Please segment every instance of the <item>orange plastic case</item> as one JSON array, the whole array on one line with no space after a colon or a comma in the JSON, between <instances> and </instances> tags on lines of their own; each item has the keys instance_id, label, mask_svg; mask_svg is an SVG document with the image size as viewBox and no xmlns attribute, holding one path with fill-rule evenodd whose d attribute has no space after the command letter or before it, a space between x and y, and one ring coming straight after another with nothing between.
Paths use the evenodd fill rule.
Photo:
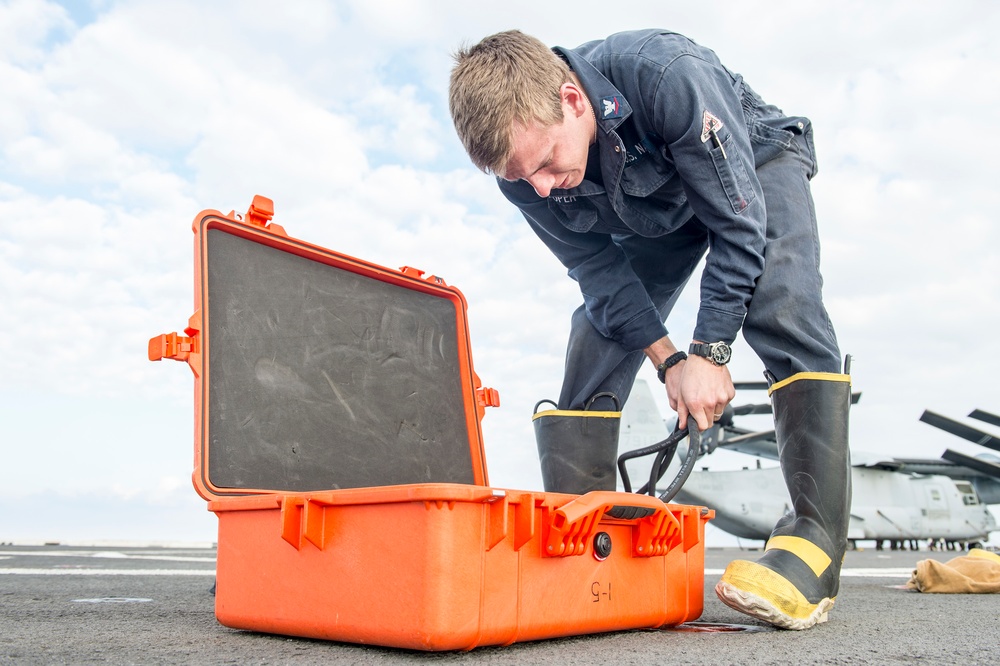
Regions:
<instances>
[{"instance_id":1,"label":"orange plastic case","mask_svg":"<svg viewBox=\"0 0 1000 666\"><path fill-rule=\"evenodd\" d=\"M216 616L225 626L263 632L425 650L452 650L579 634L676 625L700 617L703 603L704 526L713 513L702 507L667 504L649 496L597 491L582 496L498 489L488 486L480 423L486 407L500 405L497 391L483 387L472 366L464 296L444 281L411 268L390 270L291 238L273 222L272 201L258 195L245 216L203 210L195 219L195 311L183 335L172 333L150 339L149 358L187 361L195 375L195 488L219 519Z\"/></svg>"}]
</instances>

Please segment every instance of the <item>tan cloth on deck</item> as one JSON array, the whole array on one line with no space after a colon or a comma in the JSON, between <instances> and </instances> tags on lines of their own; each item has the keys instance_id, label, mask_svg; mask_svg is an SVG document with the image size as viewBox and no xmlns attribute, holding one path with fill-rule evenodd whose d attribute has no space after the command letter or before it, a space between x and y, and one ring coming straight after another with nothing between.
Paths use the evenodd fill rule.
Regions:
<instances>
[{"instance_id":1,"label":"tan cloth on deck","mask_svg":"<svg viewBox=\"0 0 1000 666\"><path fill-rule=\"evenodd\" d=\"M945 563L930 559L919 561L907 585L908 588L928 593L1000 593L1000 555L977 548L969 551L968 555L957 557Z\"/></svg>"}]
</instances>

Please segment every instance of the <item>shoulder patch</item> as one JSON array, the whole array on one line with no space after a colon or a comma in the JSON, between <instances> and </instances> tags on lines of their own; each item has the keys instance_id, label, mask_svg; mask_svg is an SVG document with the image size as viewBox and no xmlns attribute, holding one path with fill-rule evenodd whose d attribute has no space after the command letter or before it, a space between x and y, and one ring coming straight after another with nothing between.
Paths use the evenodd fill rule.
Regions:
<instances>
[{"instance_id":1,"label":"shoulder patch","mask_svg":"<svg viewBox=\"0 0 1000 666\"><path fill-rule=\"evenodd\" d=\"M621 99L617 96L608 96L601 99L601 119L622 117L622 108Z\"/></svg>"},{"instance_id":2,"label":"shoulder patch","mask_svg":"<svg viewBox=\"0 0 1000 666\"><path fill-rule=\"evenodd\" d=\"M701 136L701 142L703 143L707 142L711 135L724 127L721 120L707 110L705 110L703 116L703 124Z\"/></svg>"}]
</instances>

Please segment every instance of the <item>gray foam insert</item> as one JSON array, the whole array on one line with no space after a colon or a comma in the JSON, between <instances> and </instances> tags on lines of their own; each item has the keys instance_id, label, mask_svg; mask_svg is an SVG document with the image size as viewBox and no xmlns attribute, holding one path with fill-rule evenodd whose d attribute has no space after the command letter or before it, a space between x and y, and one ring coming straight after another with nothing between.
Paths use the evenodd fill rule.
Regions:
<instances>
[{"instance_id":1,"label":"gray foam insert","mask_svg":"<svg viewBox=\"0 0 1000 666\"><path fill-rule=\"evenodd\" d=\"M473 475L460 374L455 304L449 300L364 276L213 229L207 235L208 331L209 362L207 380L208 476L215 487L302 491L430 482L473 483Z\"/></svg>"}]
</instances>

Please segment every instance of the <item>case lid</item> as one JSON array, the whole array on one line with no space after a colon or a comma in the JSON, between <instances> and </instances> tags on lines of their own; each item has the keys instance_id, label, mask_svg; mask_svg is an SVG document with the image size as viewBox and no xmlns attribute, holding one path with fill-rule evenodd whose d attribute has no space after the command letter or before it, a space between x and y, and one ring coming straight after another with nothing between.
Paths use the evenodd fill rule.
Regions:
<instances>
[{"instance_id":1,"label":"case lid","mask_svg":"<svg viewBox=\"0 0 1000 666\"><path fill-rule=\"evenodd\" d=\"M195 219L195 313L191 323L188 361L196 374L195 486L204 498L255 493L296 492L420 483L454 483L487 485L480 424L484 405L498 403L495 390L487 400L472 367L464 298L458 290L412 269L393 270L371 264L285 236L276 224L267 229L206 210Z\"/></svg>"}]
</instances>

